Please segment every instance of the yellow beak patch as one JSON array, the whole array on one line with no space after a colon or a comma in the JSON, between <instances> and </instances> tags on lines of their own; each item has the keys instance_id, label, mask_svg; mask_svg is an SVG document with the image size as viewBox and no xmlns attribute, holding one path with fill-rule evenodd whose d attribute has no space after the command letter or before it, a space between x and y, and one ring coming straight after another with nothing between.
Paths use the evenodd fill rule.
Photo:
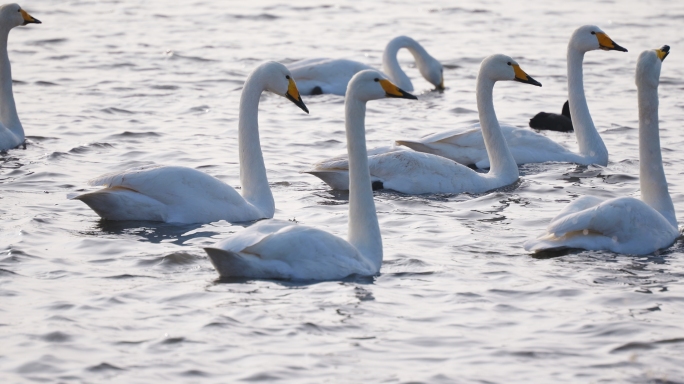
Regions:
<instances>
[{"instance_id":1,"label":"yellow beak patch","mask_svg":"<svg viewBox=\"0 0 684 384\"><path fill-rule=\"evenodd\" d=\"M515 64L511 66L513 67L516 79L524 81L527 81L528 79L528 75L521 69L519 65Z\"/></svg>"},{"instance_id":2,"label":"yellow beak patch","mask_svg":"<svg viewBox=\"0 0 684 384\"><path fill-rule=\"evenodd\" d=\"M287 94L289 95L296 100L300 99L300 95L295 83L293 79L291 78L290 77L289 81Z\"/></svg>"},{"instance_id":3,"label":"yellow beak patch","mask_svg":"<svg viewBox=\"0 0 684 384\"><path fill-rule=\"evenodd\" d=\"M384 79L380 80L379 81L379 82L383 89L387 94L399 97L403 97L403 94L396 85L395 85L388 80Z\"/></svg>"},{"instance_id":4,"label":"yellow beak patch","mask_svg":"<svg viewBox=\"0 0 684 384\"><path fill-rule=\"evenodd\" d=\"M606 33L601 32L597 32L596 35L599 42L599 46L602 48L606 48L611 49L615 48L614 43L611 38L608 37Z\"/></svg>"},{"instance_id":5,"label":"yellow beak patch","mask_svg":"<svg viewBox=\"0 0 684 384\"><path fill-rule=\"evenodd\" d=\"M662 62L669 53L669 46L664 46L664 47L660 49L656 49L655 51L658 57Z\"/></svg>"}]
</instances>

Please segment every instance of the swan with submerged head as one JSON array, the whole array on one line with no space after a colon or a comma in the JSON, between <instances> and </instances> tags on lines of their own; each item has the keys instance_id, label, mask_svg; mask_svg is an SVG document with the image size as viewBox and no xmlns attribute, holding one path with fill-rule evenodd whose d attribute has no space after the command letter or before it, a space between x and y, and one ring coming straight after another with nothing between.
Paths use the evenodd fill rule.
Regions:
<instances>
[{"instance_id":1,"label":"swan with submerged head","mask_svg":"<svg viewBox=\"0 0 684 384\"><path fill-rule=\"evenodd\" d=\"M308 113L308 109L302 101L295 83L286 67L277 62L267 62L257 67L246 79L240 100L238 129L240 172L242 195L229 185L209 175L191 168L176 166L148 166L106 174L90 181L91 185L106 187L99 190L73 197L84 202L103 218L110 220L142 220L181 223L206 223L222 220L233 222L241 222L274 217L275 204L268 182L258 131L258 109L261 93L268 91L287 98Z\"/></svg>"},{"instance_id":2,"label":"swan with submerged head","mask_svg":"<svg viewBox=\"0 0 684 384\"><path fill-rule=\"evenodd\" d=\"M543 235L524 244L525 250L535 252L576 248L590 250L604 250L618 253L639 255L648 254L672 245L679 235L678 226L672 200L669 194L662 161L659 133L658 110L658 87L662 61L668 56L670 49L667 45L659 49L645 51L638 57L636 73L639 121L639 147L641 200L630 197L622 197L605 200L594 196L584 196L567 205L551 222Z\"/></svg>"},{"instance_id":3,"label":"swan with submerged head","mask_svg":"<svg viewBox=\"0 0 684 384\"><path fill-rule=\"evenodd\" d=\"M349 81L359 71L373 68L359 62L343 59L316 58L298 61L288 65L303 94L308 95L325 94L329 93L339 95L344 95ZM389 79L399 87L409 92L413 91L413 86L411 81L399 65L397 58L398 51L403 48L408 49L416 61L416 65L423 77L438 89L444 89L442 64L434 58L415 40L406 36L400 36L391 40L386 47L383 54L383 70Z\"/></svg>"},{"instance_id":4,"label":"swan with submerged head","mask_svg":"<svg viewBox=\"0 0 684 384\"><path fill-rule=\"evenodd\" d=\"M218 273L224 277L270 278L308 280L329 280L343 278L352 274L374 275L379 272L383 257L382 239L374 203L365 142L365 115L367 102L386 97L415 99L415 97L398 88L377 71L365 70L356 74L350 81L345 100L345 120L348 154L350 161L350 179L348 241L322 230L287 221L271 220L261 221L205 249Z\"/></svg>"}]
</instances>

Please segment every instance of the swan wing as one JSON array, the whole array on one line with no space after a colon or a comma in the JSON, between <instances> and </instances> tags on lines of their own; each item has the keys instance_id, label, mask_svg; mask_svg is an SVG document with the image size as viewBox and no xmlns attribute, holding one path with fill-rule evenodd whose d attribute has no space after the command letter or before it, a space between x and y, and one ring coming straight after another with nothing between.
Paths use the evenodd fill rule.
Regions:
<instances>
[{"instance_id":1,"label":"swan wing","mask_svg":"<svg viewBox=\"0 0 684 384\"><path fill-rule=\"evenodd\" d=\"M92 207L97 213L106 218L116 220L148 220L191 223L208 222L221 220L234 221L248 221L264 217L257 208L248 202L234 189L216 178L191 168L172 166L146 166L103 175L90 181L90 185L105 186L102 190L82 195L76 197ZM97 204L97 210L92 204ZM152 215L148 212L157 212Z\"/></svg>"},{"instance_id":2,"label":"swan wing","mask_svg":"<svg viewBox=\"0 0 684 384\"><path fill-rule=\"evenodd\" d=\"M639 199L628 197L622 197L608 200L595 204L597 198L587 199L573 207L566 207L565 214L559 216L551 222L545 234L539 238L525 243L525 249L529 251L537 251L564 248L579 248L591 250L607 250L620 253L633 254L647 254L671 245L678 236L678 230L669 223L665 217ZM585 209L580 209L583 204L587 205Z\"/></svg>"},{"instance_id":3,"label":"swan wing","mask_svg":"<svg viewBox=\"0 0 684 384\"><path fill-rule=\"evenodd\" d=\"M353 246L343 239L321 230L293 223L276 220L266 220L258 223L212 246L205 249L219 274L226 277L270 278L308 280L322 280L339 279L355 273L367 275L371 275L378 272L367 259L362 256Z\"/></svg>"},{"instance_id":4,"label":"swan wing","mask_svg":"<svg viewBox=\"0 0 684 384\"><path fill-rule=\"evenodd\" d=\"M319 87L321 92L342 95L346 93L347 85L352 77L358 72L363 70L372 68L362 63L356 61L341 59L316 58L298 61L287 66L296 82L301 93L306 94L312 94L314 88Z\"/></svg>"}]
</instances>

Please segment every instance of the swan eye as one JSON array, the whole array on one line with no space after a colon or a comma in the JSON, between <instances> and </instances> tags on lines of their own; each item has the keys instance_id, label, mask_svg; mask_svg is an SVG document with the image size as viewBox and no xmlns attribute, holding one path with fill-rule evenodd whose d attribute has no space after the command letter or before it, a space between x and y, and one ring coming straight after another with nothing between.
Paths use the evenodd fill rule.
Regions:
<instances>
[{"instance_id":1,"label":"swan eye","mask_svg":"<svg viewBox=\"0 0 684 384\"><path fill-rule=\"evenodd\" d=\"M286 79L290 80L290 76L288 75L286 75Z\"/></svg>"},{"instance_id":2,"label":"swan eye","mask_svg":"<svg viewBox=\"0 0 684 384\"><path fill-rule=\"evenodd\" d=\"M374 80L375 82L379 82L379 78L375 78Z\"/></svg>"},{"instance_id":3,"label":"swan eye","mask_svg":"<svg viewBox=\"0 0 684 384\"><path fill-rule=\"evenodd\" d=\"M511 62L507 62L507 65L511 66L512 65Z\"/></svg>"},{"instance_id":4,"label":"swan eye","mask_svg":"<svg viewBox=\"0 0 684 384\"><path fill-rule=\"evenodd\" d=\"M591 34L594 35L597 33L594 31L592 31Z\"/></svg>"}]
</instances>

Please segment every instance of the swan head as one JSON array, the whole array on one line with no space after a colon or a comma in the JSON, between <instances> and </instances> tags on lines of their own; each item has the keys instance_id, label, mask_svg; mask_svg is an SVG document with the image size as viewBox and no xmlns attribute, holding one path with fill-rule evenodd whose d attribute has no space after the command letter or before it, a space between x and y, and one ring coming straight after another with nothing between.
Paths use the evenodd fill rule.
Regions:
<instances>
[{"instance_id":1,"label":"swan head","mask_svg":"<svg viewBox=\"0 0 684 384\"><path fill-rule=\"evenodd\" d=\"M421 74L424 78L435 86L437 90L444 90L443 67L441 63L430 55L426 53L426 54L417 61L417 66Z\"/></svg>"},{"instance_id":2,"label":"swan head","mask_svg":"<svg viewBox=\"0 0 684 384\"><path fill-rule=\"evenodd\" d=\"M354 75L348 84L346 98L355 98L362 101L367 101L380 99L388 97L393 98L418 99L417 97L399 88L391 82L383 75L379 72L374 70L363 70Z\"/></svg>"},{"instance_id":3,"label":"swan head","mask_svg":"<svg viewBox=\"0 0 684 384\"><path fill-rule=\"evenodd\" d=\"M17 26L26 25L32 23L41 24L41 22L30 15L25 11L17 4L6 4L1 6L0 7L0 23L6 27L13 28Z\"/></svg>"},{"instance_id":4,"label":"swan head","mask_svg":"<svg viewBox=\"0 0 684 384\"><path fill-rule=\"evenodd\" d=\"M484 59L481 65L478 77L484 77L494 81L516 81L542 87L542 85L522 70L517 62L508 56L500 54L495 54Z\"/></svg>"},{"instance_id":5,"label":"swan head","mask_svg":"<svg viewBox=\"0 0 684 384\"><path fill-rule=\"evenodd\" d=\"M264 81L264 89L271 92L284 97L291 101L308 114L309 110L303 102L293 77L288 69L284 65L277 62L266 62L253 71L253 75L258 73Z\"/></svg>"},{"instance_id":6,"label":"swan head","mask_svg":"<svg viewBox=\"0 0 684 384\"><path fill-rule=\"evenodd\" d=\"M604 32L596 26L592 25L585 25L575 30L572 35L570 40L569 45L579 51L586 52L599 49L606 50L614 50L623 52L627 52L627 49L617 44Z\"/></svg>"},{"instance_id":7,"label":"swan head","mask_svg":"<svg viewBox=\"0 0 684 384\"><path fill-rule=\"evenodd\" d=\"M671 47L665 45L659 49L651 50L647 50L641 53L637 61L636 73L635 80L638 87L642 87L645 86L653 88L657 88L659 84L659 80L662 63L669 53Z\"/></svg>"}]
</instances>

